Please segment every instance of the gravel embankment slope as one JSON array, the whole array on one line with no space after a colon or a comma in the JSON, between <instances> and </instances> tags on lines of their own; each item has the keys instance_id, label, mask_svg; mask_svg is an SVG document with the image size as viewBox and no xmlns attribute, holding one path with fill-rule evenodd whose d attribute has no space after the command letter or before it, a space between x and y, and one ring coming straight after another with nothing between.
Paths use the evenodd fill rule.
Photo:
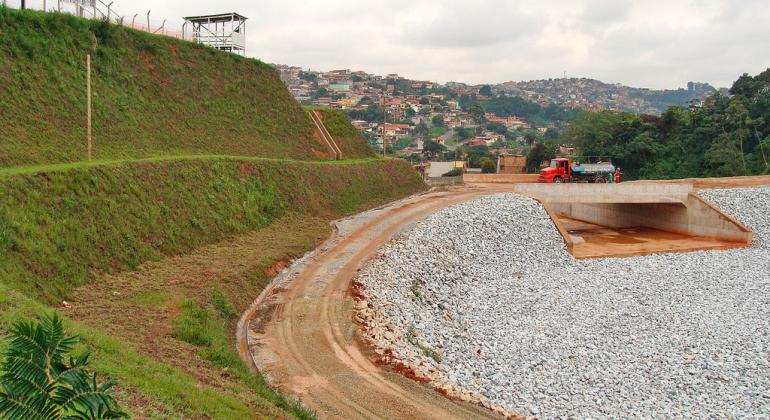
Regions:
<instances>
[{"instance_id":1,"label":"gravel embankment slope","mask_svg":"<svg viewBox=\"0 0 770 420\"><path fill-rule=\"evenodd\" d=\"M613 259L574 260L567 252L560 236L540 204L528 198L512 194L490 196L442 210L418 224L383 250L361 273L367 301L359 304L358 318L368 325L365 335L382 355L389 349L397 359L456 395L468 392L490 405L526 416L555 417L585 417L770 416L770 188L704 191L703 196L753 229L756 240L751 248Z\"/></svg>"}]
</instances>

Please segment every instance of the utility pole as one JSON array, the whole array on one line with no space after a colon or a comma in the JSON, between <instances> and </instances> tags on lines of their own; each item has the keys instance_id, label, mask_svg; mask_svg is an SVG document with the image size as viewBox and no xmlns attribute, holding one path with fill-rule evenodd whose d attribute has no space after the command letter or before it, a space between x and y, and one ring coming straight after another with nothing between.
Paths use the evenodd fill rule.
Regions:
<instances>
[{"instance_id":1,"label":"utility pole","mask_svg":"<svg viewBox=\"0 0 770 420\"><path fill-rule=\"evenodd\" d=\"M384 117L382 131L383 153L383 158L387 157L386 156L386 134L387 112L387 103L385 97L383 97L383 109Z\"/></svg>"},{"instance_id":2,"label":"utility pole","mask_svg":"<svg viewBox=\"0 0 770 420\"><path fill-rule=\"evenodd\" d=\"M25 0L21 0L21 8L23 11L26 7L26 2Z\"/></svg>"},{"instance_id":3,"label":"utility pole","mask_svg":"<svg viewBox=\"0 0 770 420\"><path fill-rule=\"evenodd\" d=\"M86 57L86 83L87 105L87 160L90 162L92 159L92 128L91 105L91 56L89 53Z\"/></svg>"}]
</instances>

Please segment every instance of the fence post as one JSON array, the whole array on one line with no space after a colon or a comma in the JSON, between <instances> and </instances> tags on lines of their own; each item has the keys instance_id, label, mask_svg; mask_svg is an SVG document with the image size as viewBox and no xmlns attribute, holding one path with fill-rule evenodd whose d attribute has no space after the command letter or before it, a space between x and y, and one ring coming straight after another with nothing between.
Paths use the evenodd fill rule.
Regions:
<instances>
[{"instance_id":1,"label":"fence post","mask_svg":"<svg viewBox=\"0 0 770 420\"><path fill-rule=\"evenodd\" d=\"M87 106L87 160L90 162L92 159L92 134L91 99L91 55L87 53L86 60L86 84Z\"/></svg>"},{"instance_id":2,"label":"fence post","mask_svg":"<svg viewBox=\"0 0 770 420\"><path fill-rule=\"evenodd\" d=\"M150 18L149 18L151 10L148 10L147 15L147 32L151 32L150 22Z\"/></svg>"}]
</instances>

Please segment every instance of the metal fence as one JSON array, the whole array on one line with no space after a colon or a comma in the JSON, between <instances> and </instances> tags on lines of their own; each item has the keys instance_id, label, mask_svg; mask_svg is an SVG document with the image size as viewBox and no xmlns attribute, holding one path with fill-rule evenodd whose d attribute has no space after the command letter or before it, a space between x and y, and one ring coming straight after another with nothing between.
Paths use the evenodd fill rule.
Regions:
<instances>
[{"instance_id":1,"label":"metal fence","mask_svg":"<svg viewBox=\"0 0 770 420\"><path fill-rule=\"evenodd\" d=\"M3 6L20 9L24 3L24 8L57 13L66 13L90 19L104 20L114 24L123 26L150 33L163 35L185 40L192 41L192 31L186 31L185 25L181 28L170 27L165 20L159 21L151 18L151 11L122 16L113 8L114 0L106 3L102 0L30 0L0 0Z\"/></svg>"}]
</instances>

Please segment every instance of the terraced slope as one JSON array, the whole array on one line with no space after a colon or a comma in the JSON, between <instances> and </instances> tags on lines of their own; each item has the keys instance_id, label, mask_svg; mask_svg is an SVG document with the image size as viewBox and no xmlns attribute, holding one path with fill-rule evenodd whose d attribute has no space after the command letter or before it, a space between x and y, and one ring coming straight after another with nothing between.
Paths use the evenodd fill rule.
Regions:
<instances>
[{"instance_id":1,"label":"terraced slope","mask_svg":"<svg viewBox=\"0 0 770 420\"><path fill-rule=\"evenodd\" d=\"M192 43L132 30L102 22L82 19L66 15L0 8L0 120L0 167L73 162L85 160L85 62L87 53L92 55L94 159L124 159L165 155L218 154L286 158L306 160L328 158L329 151L316 135L310 119L285 88L273 68L259 61L221 52ZM366 142L345 148L346 159L370 156Z\"/></svg>"},{"instance_id":2,"label":"terraced slope","mask_svg":"<svg viewBox=\"0 0 770 420\"><path fill-rule=\"evenodd\" d=\"M206 157L179 159L158 159L31 170L0 171L0 266L0 337L12 320L21 315L36 316L57 306L70 321L67 328L83 337L99 373L122 383L118 400L136 417L220 418L305 417L308 413L267 386L261 376L250 372L241 361L235 346L235 324L239 315L286 262L318 246L331 232L329 221L421 191L426 186L406 162L398 160L369 160L330 162L309 162L253 158ZM63 310L60 301L67 300L71 307Z\"/></svg>"},{"instance_id":3,"label":"terraced slope","mask_svg":"<svg viewBox=\"0 0 770 420\"><path fill-rule=\"evenodd\" d=\"M318 246L331 232L329 221L418 192L427 187L405 161L374 159L366 143L344 119L329 130L340 135L345 161L331 161L331 154L307 114L290 95L273 69L265 64L185 42L64 15L0 9L0 197L0 338L18 317L33 318L57 308L64 314L68 331L80 335L99 377L119 380L117 400L136 418L310 418L312 413L274 389L240 360L234 341L237 317L287 262ZM93 55L94 161L85 163L85 54ZM7 342L0 339L0 353Z\"/></svg>"}]
</instances>

